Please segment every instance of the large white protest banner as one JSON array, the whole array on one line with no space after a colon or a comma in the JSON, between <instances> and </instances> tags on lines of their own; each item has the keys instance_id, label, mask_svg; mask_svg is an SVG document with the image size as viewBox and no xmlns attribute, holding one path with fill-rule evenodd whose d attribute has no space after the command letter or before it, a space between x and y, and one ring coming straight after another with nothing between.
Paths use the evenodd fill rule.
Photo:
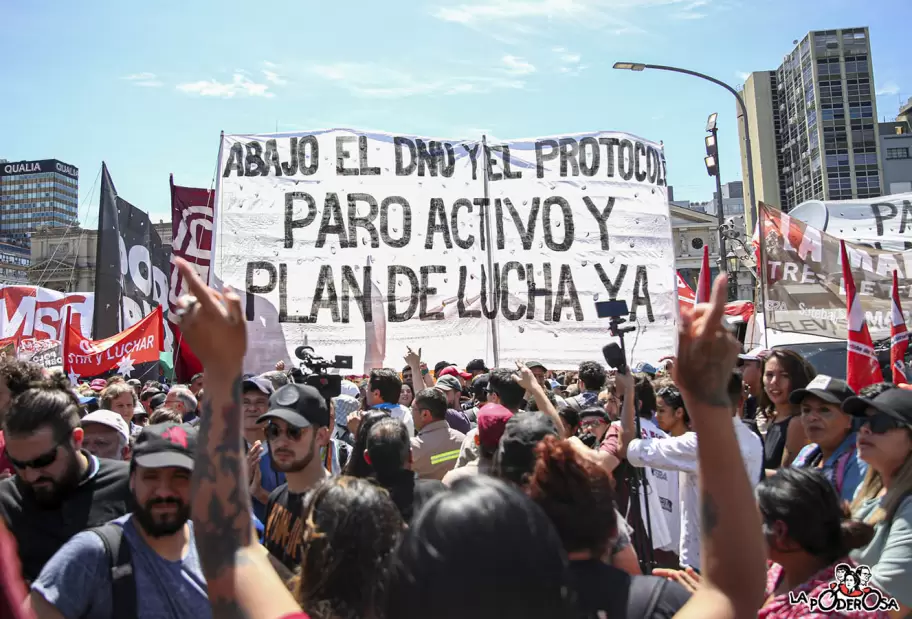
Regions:
<instances>
[{"instance_id":1,"label":"large white protest banner","mask_svg":"<svg viewBox=\"0 0 912 619\"><path fill-rule=\"evenodd\" d=\"M904 251L912 249L912 192L865 199L823 202L814 200L805 202L792 209L788 215L799 220L836 238L840 238L856 244L863 244L887 251Z\"/></svg>"},{"instance_id":2,"label":"large white protest banner","mask_svg":"<svg viewBox=\"0 0 912 619\"><path fill-rule=\"evenodd\" d=\"M306 342L321 356L352 355L355 367L400 366L408 345L432 363L442 359L462 364L477 356L504 365L518 359L537 359L556 369L599 357L601 345L610 340L606 322L596 317L595 301L625 299L638 329L626 339L631 358L654 361L673 350L677 296L663 154L658 145L624 133L603 132L493 143L436 139L338 129L305 133L224 136L221 145L211 281L242 290L250 335L247 369L262 372Z\"/></svg>"}]
</instances>

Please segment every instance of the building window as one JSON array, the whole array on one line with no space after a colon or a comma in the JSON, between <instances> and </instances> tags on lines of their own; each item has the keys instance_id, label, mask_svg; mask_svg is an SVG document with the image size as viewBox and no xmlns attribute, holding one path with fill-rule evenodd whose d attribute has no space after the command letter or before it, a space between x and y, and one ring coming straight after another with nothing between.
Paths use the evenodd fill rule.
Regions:
<instances>
[{"instance_id":1,"label":"building window","mask_svg":"<svg viewBox=\"0 0 912 619\"><path fill-rule=\"evenodd\" d=\"M887 148L885 157L887 160L898 159L910 159L910 153L908 147L901 147L899 148Z\"/></svg>"}]
</instances>

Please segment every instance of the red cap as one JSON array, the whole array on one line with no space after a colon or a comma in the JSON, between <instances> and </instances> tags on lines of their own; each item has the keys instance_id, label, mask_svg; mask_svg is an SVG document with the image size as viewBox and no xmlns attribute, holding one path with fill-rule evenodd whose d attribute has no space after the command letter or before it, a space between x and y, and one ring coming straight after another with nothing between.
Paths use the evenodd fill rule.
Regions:
<instances>
[{"instance_id":1,"label":"red cap","mask_svg":"<svg viewBox=\"0 0 912 619\"><path fill-rule=\"evenodd\" d=\"M441 370L437 375L438 378L442 376L451 375L460 377L464 380L471 380L473 377L471 373L465 372L460 372L455 366L451 366Z\"/></svg>"},{"instance_id":2,"label":"red cap","mask_svg":"<svg viewBox=\"0 0 912 619\"><path fill-rule=\"evenodd\" d=\"M496 449L504 432L506 424L513 415L513 413L503 406L499 404L490 403L481 407L478 412L477 420L479 443L484 447L488 449Z\"/></svg>"},{"instance_id":3,"label":"red cap","mask_svg":"<svg viewBox=\"0 0 912 619\"><path fill-rule=\"evenodd\" d=\"M107 380L100 378L91 381L90 386L94 391L100 391L104 390L107 385Z\"/></svg>"}]
</instances>

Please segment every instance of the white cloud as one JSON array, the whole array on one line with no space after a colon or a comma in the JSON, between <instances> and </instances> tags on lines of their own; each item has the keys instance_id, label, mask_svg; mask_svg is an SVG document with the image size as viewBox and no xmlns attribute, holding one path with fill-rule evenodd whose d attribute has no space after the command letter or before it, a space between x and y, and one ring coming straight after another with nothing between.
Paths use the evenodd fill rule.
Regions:
<instances>
[{"instance_id":1,"label":"white cloud","mask_svg":"<svg viewBox=\"0 0 912 619\"><path fill-rule=\"evenodd\" d=\"M268 68L272 68L273 69L278 67L275 63L268 61L263 61L263 65Z\"/></svg>"},{"instance_id":2,"label":"white cloud","mask_svg":"<svg viewBox=\"0 0 912 619\"><path fill-rule=\"evenodd\" d=\"M561 73L574 76L579 74L586 66L581 64L581 55L570 51L563 47L552 47L552 51L556 55L558 64L558 71Z\"/></svg>"},{"instance_id":3,"label":"white cloud","mask_svg":"<svg viewBox=\"0 0 912 619\"><path fill-rule=\"evenodd\" d=\"M122 77L121 79L125 80L136 86L152 88L162 86L163 84L154 73L146 72L134 74Z\"/></svg>"},{"instance_id":4,"label":"white cloud","mask_svg":"<svg viewBox=\"0 0 912 619\"><path fill-rule=\"evenodd\" d=\"M265 97L270 98L275 95L269 91L269 85L254 82L248 77L241 73L235 73L231 82L220 82L213 79L181 84L177 85L178 90L185 93L208 97L231 98L238 96Z\"/></svg>"},{"instance_id":5,"label":"white cloud","mask_svg":"<svg viewBox=\"0 0 912 619\"><path fill-rule=\"evenodd\" d=\"M534 66L521 58L510 55L506 55L501 59L507 71L515 75L524 75L533 73L537 70Z\"/></svg>"},{"instance_id":6,"label":"white cloud","mask_svg":"<svg viewBox=\"0 0 912 619\"><path fill-rule=\"evenodd\" d=\"M880 96L885 95L890 95L894 96L900 94L900 89L897 83L893 81L889 81L882 84L881 87L876 90L876 95Z\"/></svg>"},{"instance_id":7,"label":"white cloud","mask_svg":"<svg viewBox=\"0 0 912 619\"><path fill-rule=\"evenodd\" d=\"M685 5L681 6L676 12L672 13L672 17L677 19L690 20L701 19L706 17L708 13L697 10L708 5L708 0L694 0Z\"/></svg>"},{"instance_id":8,"label":"white cloud","mask_svg":"<svg viewBox=\"0 0 912 619\"><path fill-rule=\"evenodd\" d=\"M588 28L605 30L614 35L642 33L642 29L631 23L627 18L634 10L655 7L678 7L681 14L696 17L695 9L706 4L711 0L488 0L488 2L468 2L446 6L439 6L431 12L437 19L478 29L484 29L493 36L502 37L505 30L515 31L519 28L528 28L528 21L568 22Z\"/></svg>"},{"instance_id":9,"label":"white cloud","mask_svg":"<svg viewBox=\"0 0 912 619\"><path fill-rule=\"evenodd\" d=\"M439 71L423 75L419 75L370 63L335 63L315 66L310 69L313 74L338 85L359 97L394 98L427 95L477 94L500 89L521 89L526 85L521 79L504 79L503 75L441 76Z\"/></svg>"},{"instance_id":10,"label":"white cloud","mask_svg":"<svg viewBox=\"0 0 912 619\"><path fill-rule=\"evenodd\" d=\"M736 71L735 74L736 77L743 82L747 80L750 77L751 73L749 72L740 71Z\"/></svg>"},{"instance_id":11,"label":"white cloud","mask_svg":"<svg viewBox=\"0 0 912 619\"><path fill-rule=\"evenodd\" d=\"M262 72L267 81L279 86L287 85L288 81L284 78L274 71L265 68Z\"/></svg>"}]
</instances>

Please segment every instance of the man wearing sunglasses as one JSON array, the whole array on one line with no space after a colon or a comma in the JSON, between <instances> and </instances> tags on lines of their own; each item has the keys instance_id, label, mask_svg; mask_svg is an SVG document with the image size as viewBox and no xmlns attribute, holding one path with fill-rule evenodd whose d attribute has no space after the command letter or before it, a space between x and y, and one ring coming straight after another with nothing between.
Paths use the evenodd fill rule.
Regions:
<instances>
[{"instance_id":1,"label":"man wearing sunglasses","mask_svg":"<svg viewBox=\"0 0 912 619\"><path fill-rule=\"evenodd\" d=\"M130 494L128 465L123 462L98 458L83 449L84 430L80 426L79 403L66 378L52 378L18 395L3 423L7 454L17 475L0 483L0 514L17 541L24 579L33 581L53 554L75 534L87 528L98 526L127 513Z\"/></svg>"},{"instance_id":2,"label":"man wearing sunglasses","mask_svg":"<svg viewBox=\"0 0 912 619\"><path fill-rule=\"evenodd\" d=\"M279 486L270 494L267 503L263 544L274 558L280 562L293 573L301 565L302 553L303 509L307 492L329 476L320 456L321 449L328 445L330 437L330 415L325 399L314 387L298 384L290 384L277 389L270 398L268 411L258 419L258 423L265 423L264 433L267 441L273 469L285 474L286 483Z\"/></svg>"}]
</instances>

